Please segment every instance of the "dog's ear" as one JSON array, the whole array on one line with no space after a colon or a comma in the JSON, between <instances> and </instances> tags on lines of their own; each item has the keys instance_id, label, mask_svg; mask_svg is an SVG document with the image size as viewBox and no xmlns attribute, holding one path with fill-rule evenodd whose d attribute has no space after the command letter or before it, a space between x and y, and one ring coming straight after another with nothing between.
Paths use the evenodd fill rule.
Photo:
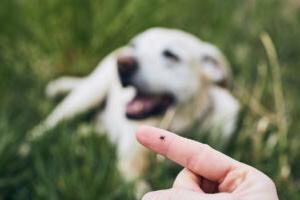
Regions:
<instances>
[{"instance_id":1,"label":"dog's ear","mask_svg":"<svg viewBox=\"0 0 300 200\"><path fill-rule=\"evenodd\" d=\"M201 69L205 76L212 82L219 86L227 88L230 84L230 70L227 61L223 55L217 48L212 45L206 43L205 50L202 52L200 60L201 64Z\"/></svg>"}]
</instances>

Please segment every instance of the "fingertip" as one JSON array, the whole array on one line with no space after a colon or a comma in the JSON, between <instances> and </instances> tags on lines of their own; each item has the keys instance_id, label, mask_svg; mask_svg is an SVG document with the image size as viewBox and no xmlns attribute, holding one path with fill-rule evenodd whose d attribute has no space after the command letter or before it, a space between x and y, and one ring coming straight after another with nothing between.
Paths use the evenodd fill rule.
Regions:
<instances>
[{"instance_id":1,"label":"fingertip","mask_svg":"<svg viewBox=\"0 0 300 200\"><path fill-rule=\"evenodd\" d=\"M153 127L145 125L142 125L137 129L136 134L136 138L139 143L144 144L145 144L148 138L148 136L151 131L152 128L153 130Z\"/></svg>"},{"instance_id":2,"label":"fingertip","mask_svg":"<svg viewBox=\"0 0 300 200\"><path fill-rule=\"evenodd\" d=\"M164 156L166 156L168 149L169 145L177 138L176 134L169 132L165 130L149 126L144 126L144 125L140 127L139 127L136 133L136 137L138 142L147 148L155 152Z\"/></svg>"}]
</instances>

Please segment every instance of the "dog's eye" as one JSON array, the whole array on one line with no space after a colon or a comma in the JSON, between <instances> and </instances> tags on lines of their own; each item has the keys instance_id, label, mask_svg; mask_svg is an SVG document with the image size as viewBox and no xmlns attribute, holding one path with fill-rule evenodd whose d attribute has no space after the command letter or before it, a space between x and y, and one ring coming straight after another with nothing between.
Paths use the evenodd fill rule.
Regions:
<instances>
[{"instance_id":1,"label":"dog's eye","mask_svg":"<svg viewBox=\"0 0 300 200\"><path fill-rule=\"evenodd\" d=\"M180 59L176 54L169 50L164 50L163 52L163 56L171 60L178 62L180 61Z\"/></svg>"},{"instance_id":2,"label":"dog's eye","mask_svg":"<svg viewBox=\"0 0 300 200\"><path fill-rule=\"evenodd\" d=\"M219 65L219 61L218 63L217 59L213 58L212 56L206 55L202 57L202 62L207 63L213 64L214 66L218 66Z\"/></svg>"}]
</instances>

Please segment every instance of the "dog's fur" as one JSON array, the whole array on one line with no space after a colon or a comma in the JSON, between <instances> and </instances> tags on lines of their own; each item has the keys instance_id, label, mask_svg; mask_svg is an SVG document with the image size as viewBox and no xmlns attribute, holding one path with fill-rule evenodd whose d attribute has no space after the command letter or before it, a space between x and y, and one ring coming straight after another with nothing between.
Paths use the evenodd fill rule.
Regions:
<instances>
[{"instance_id":1,"label":"dog's fur","mask_svg":"<svg viewBox=\"0 0 300 200\"><path fill-rule=\"evenodd\" d=\"M142 174L146 168L147 164L146 152L144 148L135 141L135 131L140 124L146 124L168 129L174 132L180 133L196 122L202 130L220 130L225 142L230 137L235 127L236 118L239 108L239 104L224 85L230 80L230 72L225 59L221 52L214 46L200 40L191 34L177 30L161 28L152 28L138 35L127 45L113 52L105 58L89 76L82 78L63 77L50 83L45 91L50 98L62 94L69 93L65 99L59 104L49 116L33 133L32 137L37 137L42 133L54 127L64 120L69 120L77 115L99 107L102 102L106 101L104 109L99 111L96 120L96 127L99 132L107 132L110 139L118 147L119 168L126 179L132 180ZM170 94L173 98L173 103L167 106L165 111L137 119L130 118L126 115L128 104L134 97L138 91L147 94ZM138 62L138 69L130 79L128 86L123 87L118 66L119 59L126 56L133 58ZM133 111L142 109L140 103L133 106Z\"/></svg>"}]
</instances>

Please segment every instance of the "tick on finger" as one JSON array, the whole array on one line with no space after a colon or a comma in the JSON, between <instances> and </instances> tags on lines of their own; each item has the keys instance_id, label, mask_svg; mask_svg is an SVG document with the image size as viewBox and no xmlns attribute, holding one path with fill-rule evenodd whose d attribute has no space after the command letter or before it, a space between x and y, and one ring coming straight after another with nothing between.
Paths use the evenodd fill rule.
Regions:
<instances>
[{"instance_id":1,"label":"tick on finger","mask_svg":"<svg viewBox=\"0 0 300 200\"><path fill-rule=\"evenodd\" d=\"M160 140L164 141L165 140L165 136L161 135L159 138Z\"/></svg>"}]
</instances>

